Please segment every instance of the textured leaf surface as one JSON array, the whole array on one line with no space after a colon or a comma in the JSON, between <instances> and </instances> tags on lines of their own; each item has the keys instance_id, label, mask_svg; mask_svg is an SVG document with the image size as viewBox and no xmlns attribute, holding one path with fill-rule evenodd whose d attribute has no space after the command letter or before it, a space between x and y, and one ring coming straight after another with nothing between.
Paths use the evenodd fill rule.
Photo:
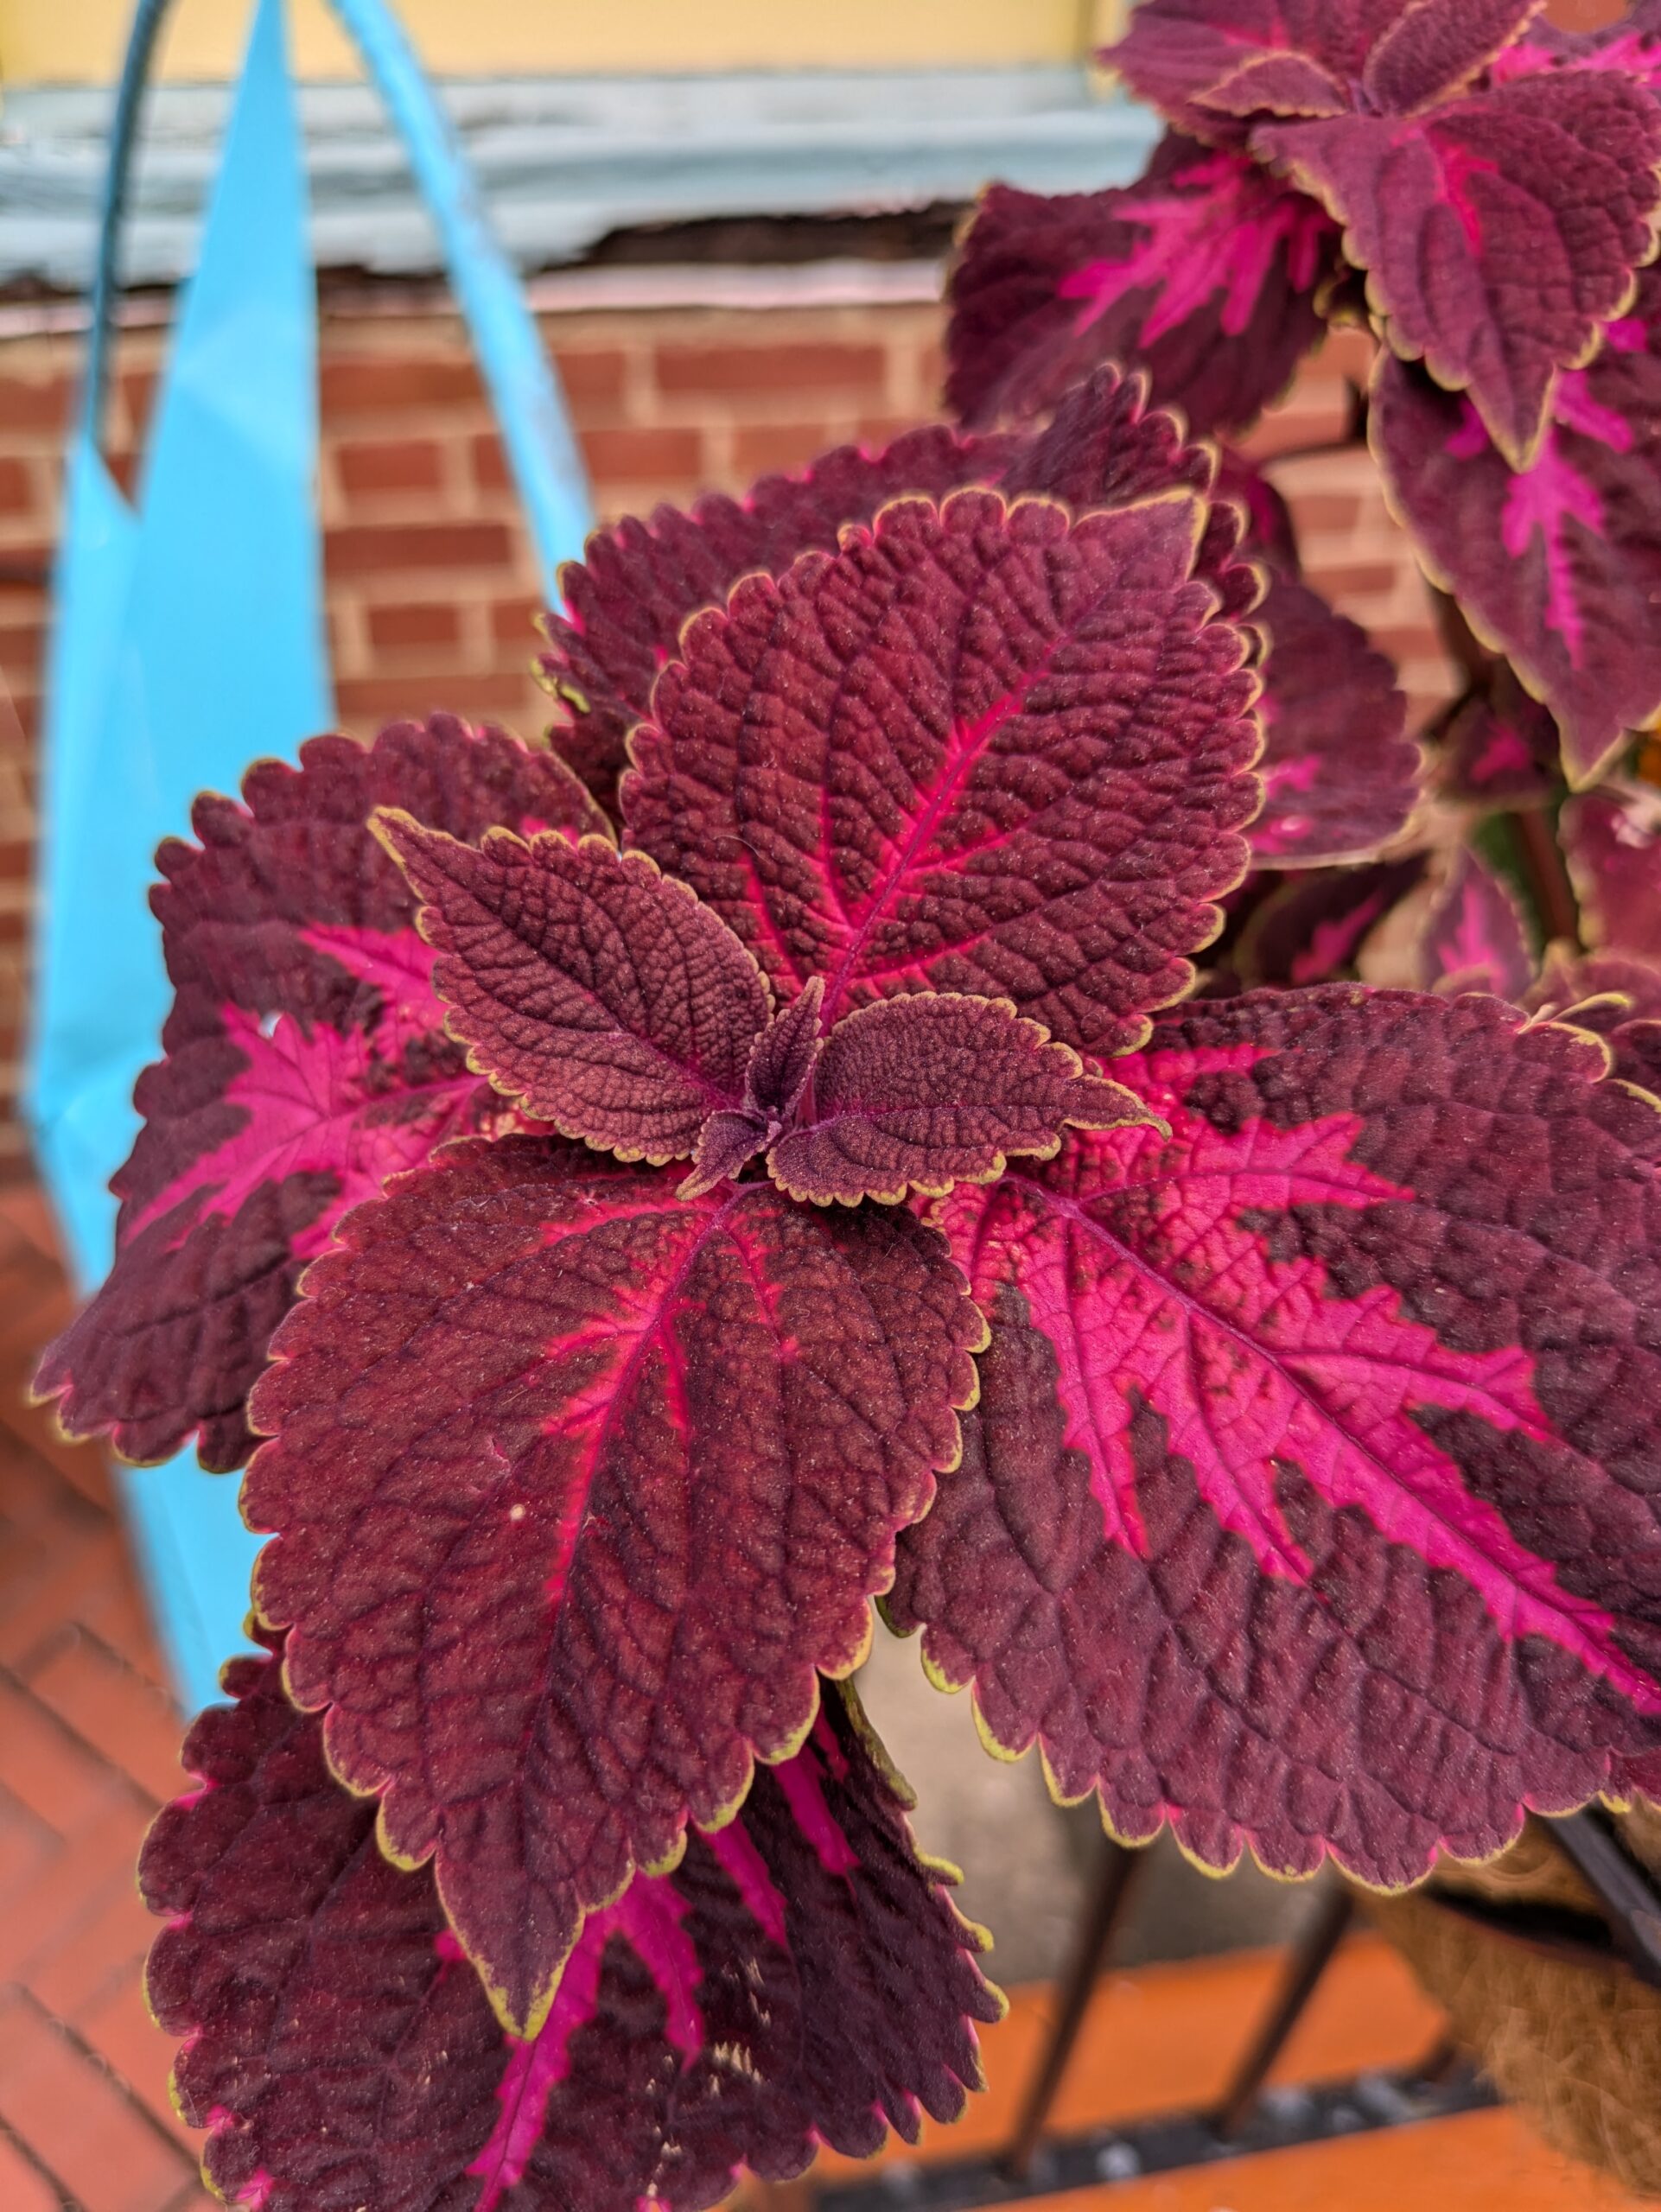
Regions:
<instances>
[{"instance_id":1,"label":"textured leaf surface","mask_svg":"<svg viewBox=\"0 0 1661 2212\"><path fill-rule=\"evenodd\" d=\"M1372 442L1397 509L1413 534L1426 569L1454 594L1484 640L1505 654L1530 690L1550 709L1562 730L1563 766L1572 782L1590 783L1633 728L1661 708L1661 640L1652 614L1661 576L1661 275L1645 271L1631 313L1607 327L1601 352L1586 370L1566 373L1556 390L1550 424L1533 467L1519 474L1509 467L1467 401L1440 391L1422 373L1384 359L1374 387Z\"/></svg>"},{"instance_id":2,"label":"textured leaf surface","mask_svg":"<svg viewBox=\"0 0 1661 2212\"><path fill-rule=\"evenodd\" d=\"M904 1212L824 1213L792 1205L767 1182L678 1203L671 1174L620 1168L550 1140L514 1138L452 1149L342 1227L342 1247L315 1263L254 1402L255 1420L272 1434L245 1479L250 1525L281 1532L256 1569L261 1617L291 1629L285 1665L302 1704L328 1702L330 1757L353 1787L381 1793L387 1844L406 1863L434 1857L440 1892L509 2024L538 2024L583 1912L608 1904L636 1866L657 1866L676 1853L686 1819L717 1824L744 1796L753 1760L793 1751L815 1711L816 1669L845 1674L864 1649L870 1596L888 1585L895 1532L928 1508L937 1469L953 1464L983 1328L938 1238Z\"/></svg>"},{"instance_id":3,"label":"textured leaf surface","mask_svg":"<svg viewBox=\"0 0 1661 2212\"><path fill-rule=\"evenodd\" d=\"M477 849L398 815L379 816L378 830L422 901L419 925L436 954L433 985L449 1007L448 1027L468 1048L469 1063L535 1118L627 1159L661 1162L690 1154L707 1117L741 1104L752 1048L772 1017L771 996L754 958L722 921L641 854L621 855L599 837L576 844L550 832L525 842L506 830L487 835Z\"/></svg>"},{"instance_id":4,"label":"textured leaf surface","mask_svg":"<svg viewBox=\"0 0 1661 2212\"><path fill-rule=\"evenodd\" d=\"M794 1112L812 1074L818 1058L824 994L821 978L812 977L789 1006L775 1014L767 1030L755 1039L745 1077L745 1106L780 1126Z\"/></svg>"},{"instance_id":5,"label":"textured leaf surface","mask_svg":"<svg viewBox=\"0 0 1661 2212\"><path fill-rule=\"evenodd\" d=\"M1577 957L1568 947L1558 945L1550 948L1539 976L1521 1003L1602 1037L1611 1050L1611 1075L1656 1094L1661 1092L1661 962L1622 954L1598 953Z\"/></svg>"},{"instance_id":6,"label":"textured leaf surface","mask_svg":"<svg viewBox=\"0 0 1661 2212\"><path fill-rule=\"evenodd\" d=\"M984 195L950 279L947 404L963 420L977 424L1043 410L1088 371L1105 360L1131 361L1149 377L1155 401L1177 407L1199 433L1244 429L1282 389L1321 331L1313 296L1333 260L1337 230L1320 204L1280 183L1250 160L1173 134L1161 144L1143 179L1127 188L1050 198L996 184Z\"/></svg>"},{"instance_id":7,"label":"textured leaf surface","mask_svg":"<svg viewBox=\"0 0 1661 2212\"><path fill-rule=\"evenodd\" d=\"M581 832L601 824L590 800L561 763L496 731L441 718L386 729L369 749L337 736L309 741L297 770L267 761L249 771L241 802L212 795L196 802L194 844L169 840L157 856L163 880L152 896L176 997L163 1034L166 1058L140 1077L136 1096L145 1122L130 1160L112 1181L121 1204L115 1265L107 1283L43 1361L36 1387L60 1396L60 1414L71 1434L107 1430L129 1458L160 1459L195 1435L205 1465L229 1470L251 1450L244 1404L304 1264L325 1247L340 1217L447 1138L492 1124L502 1109L445 1036L407 886L366 827L375 806L403 805L438 828L475 837L493 823Z\"/></svg>"},{"instance_id":8,"label":"textured leaf surface","mask_svg":"<svg viewBox=\"0 0 1661 2212\"><path fill-rule=\"evenodd\" d=\"M1514 1834L1524 1806L1560 1811L1604 1789L1654 1790L1661 1776L1660 1359L1653 1321L1661 1289L1661 1114L1602 1074L1601 1048L1486 998L1439 999L1341 987L1196 1007L1161 1022L1148 1055L1118 1070L1173 1125L1168 1143L1148 1131L1072 1137L1055 1161L952 1194L939 1212L995 1327L962 1464L903 1551L892 1608L901 1624L926 1626L929 1663L948 1682L972 1681L986 1729L1012 1751L1040 1740L1058 1788L1070 1796L1098 1786L1115 1831L1143 1839L1166 1820L1205 1864L1227 1866L1248 1843L1271 1868L1308 1873L1327 1851L1369 1882L1396 1885L1422 1875L1435 1848L1486 1857Z\"/></svg>"},{"instance_id":9,"label":"textured leaf surface","mask_svg":"<svg viewBox=\"0 0 1661 2212\"><path fill-rule=\"evenodd\" d=\"M876 454L846 446L824 456L801 476L764 476L741 501L709 493L686 512L660 505L647 522L631 518L589 538L582 561L562 571L563 607L544 618L550 650L542 663L543 677L567 708L570 724L553 734L561 749L602 803L614 809L629 728L646 715L657 672L674 654L686 619L704 606L722 603L738 578L758 570L779 575L806 550L834 550L845 524L870 522L885 504L908 493L938 497L964 484L992 480L1002 465L1007 440L962 439L941 426L907 433Z\"/></svg>"},{"instance_id":10,"label":"textured leaf surface","mask_svg":"<svg viewBox=\"0 0 1661 2212\"><path fill-rule=\"evenodd\" d=\"M767 1156L770 1174L791 1196L818 1204L855 1204L865 1197L894 1203L914 1190L941 1195L958 1179L988 1180L1002 1172L1008 1154L1049 1154L1067 1125L1103 1128L1142 1120L1145 1109L1119 1085L1087 1074L1070 1048L1048 1042L1041 1027L1016 1016L1006 1002L939 993L876 1002L844 1017L825 1039L814 1071L811 1116L780 1139Z\"/></svg>"},{"instance_id":11,"label":"textured leaf surface","mask_svg":"<svg viewBox=\"0 0 1661 2212\"><path fill-rule=\"evenodd\" d=\"M1174 418L1146 405L1145 384L1105 366L1064 398L1051 425L1032 438L959 438L939 426L908 433L879 453L837 448L800 478L764 477L741 503L712 493L685 512L661 505L647 523L629 519L589 539L583 562L563 571L564 608L545 618L551 650L542 664L545 678L566 704L570 723L554 734L562 749L606 804L614 808L628 730L649 714L652 689L660 668L675 657L682 626L702 607L722 604L738 579L760 569L778 576L806 550L834 551L845 524L870 523L882 506L907 493L937 496L970 484L1005 484L1010 491L1046 492L1075 506L1123 505L1179 486L1209 493L1217 463L1208 450L1184 443ZM1216 582L1230 617L1254 605L1260 588L1251 568L1235 557L1239 533L1229 508L1218 506L1208 519L1199 566Z\"/></svg>"},{"instance_id":12,"label":"textured leaf surface","mask_svg":"<svg viewBox=\"0 0 1661 2212\"><path fill-rule=\"evenodd\" d=\"M1047 492L1076 508L1123 505L1165 489L1189 486L1212 500L1195 569L1218 589L1222 613L1231 621L1249 617L1262 642L1264 806L1249 832L1255 862L1299 868L1371 852L1403 830L1417 804L1422 762L1417 747L1405 737L1406 705L1390 662L1371 647L1365 634L1301 582L1292 523L1284 502L1261 474L1238 456L1184 443L1170 415L1142 406L1140 381L1104 368L1067 394L1045 429L1016 448L1000 480L1004 490Z\"/></svg>"},{"instance_id":13,"label":"textured leaf surface","mask_svg":"<svg viewBox=\"0 0 1661 2212\"><path fill-rule=\"evenodd\" d=\"M925 987L1008 998L1077 1050L1109 1054L1145 1034L1147 1012L1186 987L1190 954L1216 931L1214 898L1240 879L1260 789L1250 769L1258 745L1239 632L1213 620L1214 591L1191 578L1205 509L1193 493L1177 493L1072 523L1059 506L967 491L937 508L918 500L892 505L834 556L808 555L780 582L752 577L683 635L684 662L665 671L621 794L628 838L695 888L751 947L782 997L822 975L827 1025L851 1005Z\"/></svg>"},{"instance_id":14,"label":"textured leaf surface","mask_svg":"<svg viewBox=\"0 0 1661 2212\"><path fill-rule=\"evenodd\" d=\"M1234 621L1257 606L1263 594L1263 577L1244 541L1251 531L1290 519L1263 478L1242 461L1185 439L1174 415L1149 404L1145 375L1125 375L1105 364L1066 391L1043 429L1003 444L996 484L1006 494L1036 493L1060 499L1079 513L1095 507L1126 507L1172 490L1188 489L1210 500L1195 565L1196 572L1214 586L1224 618Z\"/></svg>"},{"instance_id":15,"label":"textured leaf surface","mask_svg":"<svg viewBox=\"0 0 1661 2212\"><path fill-rule=\"evenodd\" d=\"M1652 252L1653 215L1661 197L1661 111L1651 93L1613 72L1528 76L1415 118L1370 114L1258 126L1253 147L1321 199L1343 225L1346 256L1368 272L1368 296L1396 353L1424 363L1436 385L1467 393L1483 423L1511 466L1531 466L1548 424L1558 373L1584 361L1596 345L1600 321L1624 312L1636 270Z\"/></svg>"},{"instance_id":16,"label":"textured leaf surface","mask_svg":"<svg viewBox=\"0 0 1661 2212\"><path fill-rule=\"evenodd\" d=\"M1535 963L1522 911L1506 883L1471 849L1458 850L1428 915L1418 948L1419 982L1427 991L1479 990L1521 1003L1534 978Z\"/></svg>"},{"instance_id":17,"label":"textured leaf surface","mask_svg":"<svg viewBox=\"0 0 1661 2212\"><path fill-rule=\"evenodd\" d=\"M914 2140L920 2114L954 2119L979 2074L973 2024L1001 2009L973 1963L979 1938L954 1913L943 1886L951 1875L917 1856L900 1796L855 1707L833 1694L801 1752L758 1781L737 1820L715 1835L694 1835L672 1876L644 1878L586 1924L548 2023L534 2043L506 2037L449 1931L430 1872L401 1872L376 1849L372 1806L347 1795L328 1772L318 1719L290 1707L271 1661L236 1662L233 1708L213 1707L194 1726L186 1756L203 1786L162 1813L146 1846L140 1875L149 1904L169 1922L152 1949L149 1993L162 2025L187 2040L175 2079L187 2119L209 2131L206 2171L226 2200L281 2212L632 2212L644 2200L696 2212L727 2194L742 2162L769 2180L799 2173L821 2140L854 2155L875 2150L889 2126Z\"/></svg>"},{"instance_id":18,"label":"textured leaf surface","mask_svg":"<svg viewBox=\"0 0 1661 2212\"><path fill-rule=\"evenodd\" d=\"M1266 737L1259 770L1264 787L1264 808L1250 831L1254 862L1272 867L1304 867L1370 855L1404 831L1420 798L1420 748L1405 734L1407 704L1391 662L1371 645L1365 632L1299 579L1276 575L1256 619L1268 636L1260 708Z\"/></svg>"},{"instance_id":19,"label":"textured leaf surface","mask_svg":"<svg viewBox=\"0 0 1661 2212\"><path fill-rule=\"evenodd\" d=\"M1338 104L1349 105L1348 86L1360 79L1373 45L1404 12L1409 0L1142 0L1130 16L1127 35L1104 56L1135 93L1161 109L1172 122L1210 141L1244 143L1254 113L1332 113Z\"/></svg>"},{"instance_id":20,"label":"textured leaf surface","mask_svg":"<svg viewBox=\"0 0 1661 2212\"><path fill-rule=\"evenodd\" d=\"M1561 838L1581 905L1587 941L1600 949L1661 958L1661 795L1635 785L1592 792L1571 799L1562 810Z\"/></svg>"}]
</instances>

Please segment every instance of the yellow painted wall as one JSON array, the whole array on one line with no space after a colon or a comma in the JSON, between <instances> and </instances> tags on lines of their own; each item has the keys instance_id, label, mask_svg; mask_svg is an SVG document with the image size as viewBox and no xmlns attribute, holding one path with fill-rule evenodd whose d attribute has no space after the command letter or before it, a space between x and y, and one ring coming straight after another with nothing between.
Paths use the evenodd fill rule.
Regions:
<instances>
[{"instance_id":1,"label":"yellow painted wall","mask_svg":"<svg viewBox=\"0 0 1661 2212\"><path fill-rule=\"evenodd\" d=\"M404 20L428 66L440 74L594 73L1034 64L1077 59L1109 30L1118 0L397 0ZM131 13L131 0L0 0L0 83L106 83L115 73ZM178 79L221 79L232 72L251 12L250 0L175 0L162 56L162 74ZM309 77L354 74L349 49L329 19L326 0L290 0L298 66Z\"/></svg>"}]
</instances>

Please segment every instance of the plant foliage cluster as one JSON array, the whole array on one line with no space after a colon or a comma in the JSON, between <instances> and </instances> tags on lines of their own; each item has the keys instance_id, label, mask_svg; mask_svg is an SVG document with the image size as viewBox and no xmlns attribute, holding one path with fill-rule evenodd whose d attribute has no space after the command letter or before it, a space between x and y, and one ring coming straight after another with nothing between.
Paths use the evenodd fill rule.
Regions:
<instances>
[{"instance_id":1,"label":"plant foliage cluster","mask_svg":"<svg viewBox=\"0 0 1661 2212\"><path fill-rule=\"evenodd\" d=\"M1493 1853L1523 1817L1661 1787L1661 800L1631 775L1637 732L1661 709L1660 10L1581 39L1543 28L1534 0L1145 0L1110 60L1170 127L1138 184L1078 198L988 192L951 276L948 427L597 535L547 620L546 676L563 713L545 749L442 718L251 768L239 799L203 798L153 898L177 995L127 1166L114 1272L41 1369L69 1430L245 1473L260 1641L189 1739L199 1787L160 1818L142 1866L161 1933L150 1983L218 2190L263 2212L627 2212L646 2196L699 2212L748 2168L771 2177L958 2111L996 1998L850 1685L881 1605L1004 1752L1039 1746L1054 1788L1136 1840L1168 1824L1200 1862L1411 1884L1438 1853ZM1379 340L1365 419L1390 494L1440 595L1463 688L1418 747L1391 664L1304 580L1286 506L1232 447L1330 324L1361 321ZM1418 913L1419 989L1368 988L1356 960L1393 915ZM1427 858L1426 820L1473 824L1468 850Z\"/></svg>"}]
</instances>

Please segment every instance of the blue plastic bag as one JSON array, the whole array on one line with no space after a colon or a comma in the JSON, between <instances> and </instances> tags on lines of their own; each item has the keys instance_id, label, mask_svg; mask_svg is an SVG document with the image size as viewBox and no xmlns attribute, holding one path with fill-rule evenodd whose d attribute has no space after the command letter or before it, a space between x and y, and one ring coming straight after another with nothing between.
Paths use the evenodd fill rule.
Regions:
<instances>
[{"instance_id":1,"label":"blue plastic bag","mask_svg":"<svg viewBox=\"0 0 1661 2212\"><path fill-rule=\"evenodd\" d=\"M83 411L69 454L48 679L35 997L26 1097L38 1156L81 1288L95 1285L110 1264L116 1210L106 1183L132 1146L134 1078L156 1055L170 993L146 898L156 843L188 830L189 800L201 789L233 791L253 758L288 757L332 719L315 488L317 454L315 290L309 257L304 151L280 0L258 0L194 275L183 294L135 504L130 505L100 458L99 432L117 237L138 101L167 0L143 0L117 105ZM384 0L335 0L402 128L482 361L550 594L559 562L579 552L589 520L586 487L556 382L512 271L494 244L444 119ZM192 1711L214 1695L220 1664L240 1644L255 1540L240 1524L234 1480L205 1476L189 1454L124 1478L124 1502L181 1702Z\"/></svg>"}]
</instances>

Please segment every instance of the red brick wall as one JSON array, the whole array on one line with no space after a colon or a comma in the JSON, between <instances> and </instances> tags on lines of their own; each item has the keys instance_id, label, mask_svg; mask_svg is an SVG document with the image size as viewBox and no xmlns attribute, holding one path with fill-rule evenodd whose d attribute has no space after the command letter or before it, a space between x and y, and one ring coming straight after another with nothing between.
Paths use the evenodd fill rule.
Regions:
<instances>
[{"instance_id":1,"label":"red brick wall","mask_svg":"<svg viewBox=\"0 0 1661 2212\"><path fill-rule=\"evenodd\" d=\"M365 734L384 720L440 706L532 731L546 724L549 703L531 677L535 577L487 406L455 317L434 312L325 312L321 337L322 461L321 486L337 702L344 727ZM939 315L931 307L586 312L544 318L587 457L599 509L607 518L714 486L738 489L763 470L795 467L841 439L881 439L932 414L939 376ZM1420 582L1384 505L1366 454L1283 461L1276 479L1295 501L1312 576L1395 654L1421 715L1440 696L1442 676ZM11 1112L23 995L45 593L0 579L0 1173L23 1156ZM78 347L72 339L35 336L0 343L0 571L48 556L55 523L59 454ZM1263 456L1337 434L1345 418L1344 373L1365 369L1365 343L1350 335L1332 342L1252 441ZM124 341L111 433L118 467L129 472L162 341L147 332Z\"/></svg>"}]
</instances>

